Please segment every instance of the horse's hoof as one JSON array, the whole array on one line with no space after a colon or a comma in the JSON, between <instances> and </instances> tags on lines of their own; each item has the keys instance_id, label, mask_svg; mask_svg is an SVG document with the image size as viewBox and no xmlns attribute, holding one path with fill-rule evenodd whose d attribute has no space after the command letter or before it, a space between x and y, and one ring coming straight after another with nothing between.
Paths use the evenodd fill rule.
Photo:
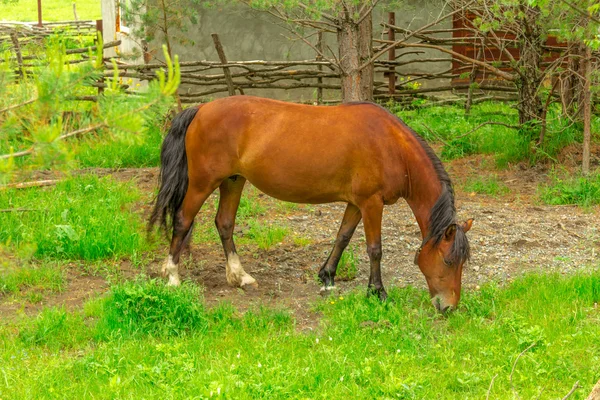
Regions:
<instances>
[{"instance_id":1,"label":"horse's hoof","mask_svg":"<svg viewBox=\"0 0 600 400\"><path fill-rule=\"evenodd\" d=\"M389 299L387 293L383 287L379 288L369 287L367 291L367 297L369 297L375 295L378 297L381 302L385 302Z\"/></svg>"},{"instance_id":2,"label":"horse's hoof","mask_svg":"<svg viewBox=\"0 0 600 400\"><path fill-rule=\"evenodd\" d=\"M258 284L256 280L251 276L247 274L244 274L241 279L239 287L245 290L246 289L257 289L259 285Z\"/></svg>"},{"instance_id":3,"label":"horse's hoof","mask_svg":"<svg viewBox=\"0 0 600 400\"><path fill-rule=\"evenodd\" d=\"M170 286L180 286L181 282L179 276L177 275L169 275L169 277L167 285Z\"/></svg>"}]
</instances>

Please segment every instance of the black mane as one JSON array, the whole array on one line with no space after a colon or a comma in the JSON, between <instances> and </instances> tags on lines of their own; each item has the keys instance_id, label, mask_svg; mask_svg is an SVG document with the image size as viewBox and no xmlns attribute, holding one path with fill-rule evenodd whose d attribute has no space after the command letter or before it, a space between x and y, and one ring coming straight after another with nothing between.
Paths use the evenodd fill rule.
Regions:
<instances>
[{"instance_id":1,"label":"black mane","mask_svg":"<svg viewBox=\"0 0 600 400\"><path fill-rule=\"evenodd\" d=\"M426 141L398 117L394 115L382 106L368 102L357 102L349 104L368 104L376 106L384 110L391 115L415 137L432 163L434 169L442 187L442 191L436 202L430 211L429 232L423 241L423 245L432 239L434 246L437 246L443 238L447 228L452 224L456 224L456 232L454 242L452 246L449 261L453 264L459 264L464 262L470 258L470 247L465 233L461 225L456 223L456 213L454 192L451 180L438 157Z\"/></svg>"}]
</instances>

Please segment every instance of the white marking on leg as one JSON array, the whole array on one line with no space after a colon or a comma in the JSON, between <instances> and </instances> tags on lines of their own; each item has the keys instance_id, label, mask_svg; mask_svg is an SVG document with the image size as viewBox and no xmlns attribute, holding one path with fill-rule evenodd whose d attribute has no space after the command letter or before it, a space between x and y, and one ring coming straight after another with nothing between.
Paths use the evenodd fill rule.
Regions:
<instances>
[{"instance_id":1,"label":"white marking on leg","mask_svg":"<svg viewBox=\"0 0 600 400\"><path fill-rule=\"evenodd\" d=\"M330 292L338 289L337 288L336 286L324 286L320 288L320 292Z\"/></svg>"},{"instance_id":2,"label":"white marking on leg","mask_svg":"<svg viewBox=\"0 0 600 400\"><path fill-rule=\"evenodd\" d=\"M245 272L242 266L238 255L234 253L230 253L227 255L226 276L227 280L230 285L236 287L243 287L247 285L258 286L258 285L255 279Z\"/></svg>"},{"instance_id":3,"label":"white marking on leg","mask_svg":"<svg viewBox=\"0 0 600 400\"><path fill-rule=\"evenodd\" d=\"M162 270L162 274L164 277L168 277L168 285L173 286L180 286L180 280L178 272L178 266L174 263L171 255L169 255L168 258L163 265Z\"/></svg>"}]
</instances>

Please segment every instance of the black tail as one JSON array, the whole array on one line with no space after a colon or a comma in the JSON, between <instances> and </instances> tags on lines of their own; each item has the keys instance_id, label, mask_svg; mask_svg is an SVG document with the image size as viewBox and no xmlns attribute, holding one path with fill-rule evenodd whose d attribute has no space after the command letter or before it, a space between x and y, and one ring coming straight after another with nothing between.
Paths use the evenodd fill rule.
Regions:
<instances>
[{"instance_id":1,"label":"black tail","mask_svg":"<svg viewBox=\"0 0 600 400\"><path fill-rule=\"evenodd\" d=\"M161 150L160 189L154 203L154 207L149 222L148 230L150 231L157 222L168 232L173 226L178 211L183 201L187 191L188 183L188 173L187 158L185 146L185 139L187 130L198 111L199 107L190 107L177 115L173 120L169 131L163 142Z\"/></svg>"}]
</instances>

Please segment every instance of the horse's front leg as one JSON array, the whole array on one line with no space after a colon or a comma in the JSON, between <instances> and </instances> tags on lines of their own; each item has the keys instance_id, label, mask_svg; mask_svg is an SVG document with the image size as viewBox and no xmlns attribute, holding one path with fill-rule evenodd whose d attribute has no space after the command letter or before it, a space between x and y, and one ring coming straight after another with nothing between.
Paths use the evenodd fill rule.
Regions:
<instances>
[{"instance_id":1,"label":"horse's front leg","mask_svg":"<svg viewBox=\"0 0 600 400\"><path fill-rule=\"evenodd\" d=\"M338 264L344 250L349 243L358 224L361 219L361 214L359 208L354 205L349 203L346 208L342 222L336 238L334 246L329 256L319 272L319 277L323 285L321 291L326 291L334 288L334 280Z\"/></svg>"},{"instance_id":2,"label":"horse's front leg","mask_svg":"<svg viewBox=\"0 0 600 400\"><path fill-rule=\"evenodd\" d=\"M367 246L367 250L370 261L370 275L368 287L368 295L375 294L384 302L387 298L387 294L382 283L381 272L381 260L382 256L381 235L381 229L383 209L383 202L381 198L374 196L361 205L361 211L363 219Z\"/></svg>"}]
</instances>

